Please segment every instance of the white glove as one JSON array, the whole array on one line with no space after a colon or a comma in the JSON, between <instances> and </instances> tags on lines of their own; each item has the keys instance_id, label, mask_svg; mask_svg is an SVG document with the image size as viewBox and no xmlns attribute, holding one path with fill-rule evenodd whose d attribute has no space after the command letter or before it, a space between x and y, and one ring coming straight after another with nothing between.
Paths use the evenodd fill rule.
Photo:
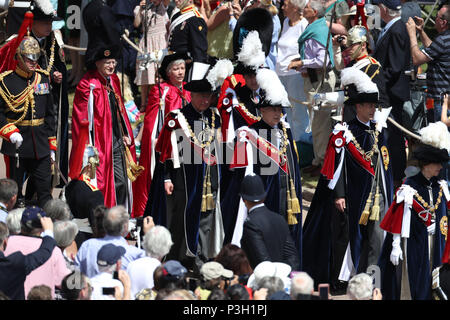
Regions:
<instances>
[{"instance_id":1,"label":"white glove","mask_svg":"<svg viewBox=\"0 0 450 320\"><path fill-rule=\"evenodd\" d=\"M435 222L433 223L429 226L427 228L428 234L434 234L435 232L436 223Z\"/></svg>"},{"instance_id":2,"label":"white glove","mask_svg":"<svg viewBox=\"0 0 450 320\"><path fill-rule=\"evenodd\" d=\"M51 161L54 162L55 162L56 158L55 152L56 151L52 150L50 152Z\"/></svg>"},{"instance_id":3,"label":"white glove","mask_svg":"<svg viewBox=\"0 0 450 320\"><path fill-rule=\"evenodd\" d=\"M20 133L16 132L14 132L10 137L10 139L11 143L16 144L16 148L19 148L21 145L23 141L23 138Z\"/></svg>"},{"instance_id":4,"label":"white glove","mask_svg":"<svg viewBox=\"0 0 450 320\"><path fill-rule=\"evenodd\" d=\"M399 263L399 259L403 260L403 256L402 251L400 247L400 234L394 234L393 237L392 250L390 256L390 261L391 261L393 265L397 266Z\"/></svg>"}]
</instances>

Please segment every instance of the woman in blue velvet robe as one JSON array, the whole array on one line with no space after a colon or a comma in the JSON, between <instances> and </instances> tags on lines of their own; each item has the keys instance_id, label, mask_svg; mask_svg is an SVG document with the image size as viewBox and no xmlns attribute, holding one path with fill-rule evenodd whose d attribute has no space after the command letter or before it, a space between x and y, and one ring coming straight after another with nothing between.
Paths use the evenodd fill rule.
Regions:
<instances>
[{"instance_id":1,"label":"woman in blue velvet robe","mask_svg":"<svg viewBox=\"0 0 450 320\"><path fill-rule=\"evenodd\" d=\"M448 222L447 209L449 198L447 180L438 181L437 177L442 166L449 159L447 150L426 145L417 147L413 154L414 158L419 160L420 172L413 176L407 178L396 193L396 197L382 222L380 226L388 232L383 247L379 262L382 278L382 292L384 300L392 300L409 299L416 300L431 300L431 271L440 265L444 250L447 233L447 226Z\"/></svg>"}]
</instances>

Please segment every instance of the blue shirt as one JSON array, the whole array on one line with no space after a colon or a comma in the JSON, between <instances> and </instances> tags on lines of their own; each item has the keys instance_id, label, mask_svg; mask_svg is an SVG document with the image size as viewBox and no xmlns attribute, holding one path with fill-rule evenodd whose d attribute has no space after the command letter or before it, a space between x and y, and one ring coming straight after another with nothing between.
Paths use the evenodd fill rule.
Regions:
<instances>
[{"instance_id":1,"label":"blue shirt","mask_svg":"<svg viewBox=\"0 0 450 320\"><path fill-rule=\"evenodd\" d=\"M272 18L273 24L273 28L271 44L269 55L266 58L265 62L266 66L275 71L276 61L278 49L277 45L279 36L281 29L281 24L278 15L274 15Z\"/></svg>"},{"instance_id":2,"label":"blue shirt","mask_svg":"<svg viewBox=\"0 0 450 320\"><path fill-rule=\"evenodd\" d=\"M6 218L8 214L7 209L6 211L6 206L2 203L0 203L0 222L2 222L6 224Z\"/></svg>"},{"instance_id":3,"label":"blue shirt","mask_svg":"<svg viewBox=\"0 0 450 320\"><path fill-rule=\"evenodd\" d=\"M99 272L97 262L97 254L101 247L106 244L111 243L115 245L124 247L127 250L121 260L122 269L126 270L129 263L135 260L146 256L145 251L136 247L129 245L123 237L119 236L110 236L108 235L103 238L95 238L87 240L82 244L77 254L75 261L76 265L79 267L80 271L90 278L98 274Z\"/></svg>"}]
</instances>

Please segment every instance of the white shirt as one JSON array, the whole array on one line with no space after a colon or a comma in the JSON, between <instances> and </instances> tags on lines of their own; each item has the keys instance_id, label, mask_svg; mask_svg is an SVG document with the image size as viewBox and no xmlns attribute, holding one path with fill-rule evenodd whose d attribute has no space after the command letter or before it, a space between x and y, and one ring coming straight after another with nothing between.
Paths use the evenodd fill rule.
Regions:
<instances>
[{"instance_id":1,"label":"white shirt","mask_svg":"<svg viewBox=\"0 0 450 320\"><path fill-rule=\"evenodd\" d=\"M128 266L127 271L129 275L131 282L131 295L133 299L140 290L148 288L152 289L154 285L153 273L156 268L161 265L160 261L154 258L150 257L144 257L131 262Z\"/></svg>"},{"instance_id":2,"label":"white shirt","mask_svg":"<svg viewBox=\"0 0 450 320\"><path fill-rule=\"evenodd\" d=\"M91 300L115 300L114 295L103 295L103 291L102 288L113 288L117 286L120 288L121 295L123 295L123 291L124 289L122 283L118 280L113 278L113 274L104 272L98 274L91 278L90 277L92 287L93 289L92 293Z\"/></svg>"},{"instance_id":3,"label":"white shirt","mask_svg":"<svg viewBox=\"0 0 450 320\"><path fill-rule=\"evenodd\" d=\"M300 57L299 52L298 43L298 39L307 26L309 22L304 18L294 26L289 26L289 20L290 19L286 18L283 23L282 31L280 37L278 41L278 52L276 66L276 71L277 75L282 76L286 76L290 75L299 74L294 70L288 70L287 68L290 62L294 59Z\"/></svg>"},{"instance_id":4,"label":"white shirt","mask_svg":"<svg viewBox=\"0 0 450 320\"><path fill-rule=\"evenodd\" d=\"M264 203L262 203L257 205L256 205L249 210L249 213L256 209L264 206Z\"/></svg>"}]
</instances>

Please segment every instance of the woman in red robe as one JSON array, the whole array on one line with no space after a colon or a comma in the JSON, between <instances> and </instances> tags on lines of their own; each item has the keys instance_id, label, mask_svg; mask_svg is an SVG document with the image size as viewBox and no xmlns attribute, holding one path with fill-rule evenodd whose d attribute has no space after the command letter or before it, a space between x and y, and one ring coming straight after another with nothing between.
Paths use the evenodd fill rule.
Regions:
<instances>
[{"instance_id":1,"label":"woman in red robe","mask_svg":"<svg viewBox=\"0 0 450 320\"><path fill-rule=\"evenodd\" d=\"M143 215L147 201L154 168L157 160L154 151L157 138L164 121L165 116L170 112L176 109L180 109L191 101L190 92L184 89L185 65L186 54L174 53L164 57L158 72L165 81L152 87L149 94L144 123L141 145L141 152L139 164L145 168L144 172L138 177L134 185L134 197L132 217L139 217Z\"/></svg>"}]
</instances>

